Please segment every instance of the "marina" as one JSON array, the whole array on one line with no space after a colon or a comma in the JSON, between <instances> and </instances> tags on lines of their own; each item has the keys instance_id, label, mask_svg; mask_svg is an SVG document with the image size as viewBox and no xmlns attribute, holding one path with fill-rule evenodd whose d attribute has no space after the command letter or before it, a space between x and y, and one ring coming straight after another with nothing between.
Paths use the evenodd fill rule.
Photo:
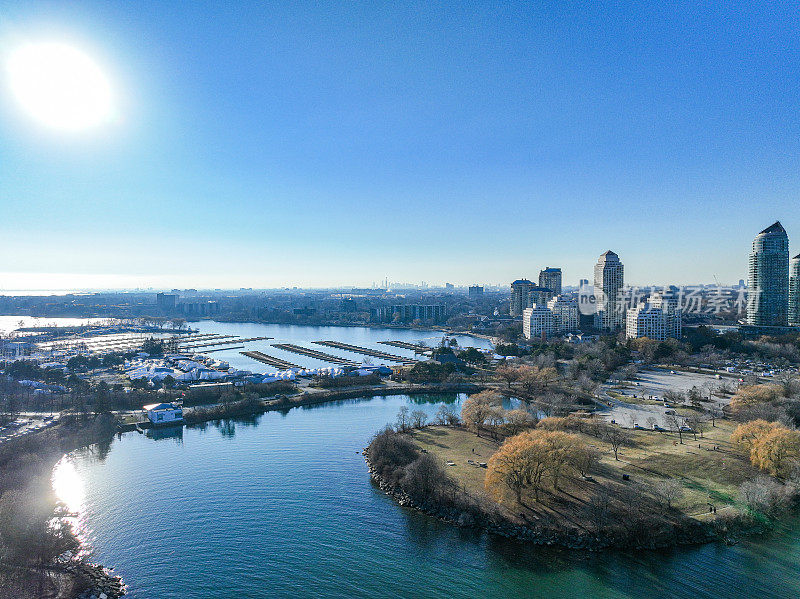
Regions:
<instances>
[{"instance_id":1,"label":"marina","mask_svg":"<svg viewBox=\"0 0 800 599\"><path fill-rule=\"evenodd\" d=\"M164 331L130 332L118 333L114 332L104 333L95 329L89 334L76 334L59 339L51 339L44 341L30 340L28 354L33 357L39 355L54 358L88 353L101 355L119 352L125 353L139 350L147 338L163 341L165 351L172 353L191 352L205 353L219 351L229 346L237 346L230 349L240 349L247 343L274 339L270 336L257 336L245 337L233 334Z\"/></svg>"},{"instance_id":2,"label":"marina","mask_svg":"<svg viewBox=\"0 0 800 599\"><path fill-rule=\"evenodd\" d=\"M306 348L289 343L279 343L277 344L272 344L273 347L294 353L314 358L323 361L335 364L349 366L355 366L359 365L355 361L343 358L330 354Z\"/></svg>"},{"instance_id":3,"label":"marina","mask_svg":"<svg viewBox=\"0 0 800 599\"><path fill-rule=\"evenodd\" d=\"M205 343L185 345L181 344L179 347L180 352L189 349L194 349L212 347L238 344L273 339L272 337L263 337L241 338L237 336L229 336L233 339L223 341L223 340L209 342ZM206 352L210 350L202 350Z\"/></svg>"},{"instance_id":4,"label":"marina","mask_svg":"<svg viewBox=\"0 0 800 599\"><path fill-rule=\"evenodd\" d=\"M388 360L405 364L415 364L418 360L367 348L340 342L328 340L326 341L316 341L313 343L320 345L351 352Z\"/></svg>"},{"instance_id":5,"label":"marina","mask_svg":"<svg viewBox=\"0 0 800 599\"><path fill-rule=\"evenodd\" d=\"M302 368L301 366L266 354L260 351L245 351L239 353L255 360L280 369L289 369Z\"/></svg>"},{"instance_id":6,"label":"marina","mask_svg":"<svg viewBox=\"0 0 800 599\"><path fill-rule=\"evenodd\" d=\"M381 344L413 351L417 354L418 353L424 354L432 352L432 348L426 345L410 343L402 341L396 340L390 340L386 341L378 341L377 343Z\"/></svg>"}]
</instances>

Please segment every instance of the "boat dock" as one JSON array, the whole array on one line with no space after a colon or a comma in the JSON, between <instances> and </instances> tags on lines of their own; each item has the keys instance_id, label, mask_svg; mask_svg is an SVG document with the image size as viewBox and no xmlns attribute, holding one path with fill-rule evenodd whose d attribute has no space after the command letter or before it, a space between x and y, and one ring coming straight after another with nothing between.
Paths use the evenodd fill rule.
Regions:
<instances>
[{"instance_id":1,"label":"boat dock","mask_svg":"<svg viewBox=\"0 0 800 599\"><path fill-rule=\"evenodd\" d=\"M179 350L192 349L217 346L232 345L249 342L274 339L271 337L263 337L243 338L236 336L225 336L232 338L228 340L216 340L211 342L187 345L179 345Z\"/></svg>"},{"instance_id":2,"label":"boat dock","mask_svg":"<svg viewBox=\"0 0 800 599\"><path fill-rule=\"evenodd\" d=\"M303 355L334 364L349 366L357 366L358 364L354 361L343 358L322 352L287 343L280 343L278 344L272 344L272 346L282 350Z\"/></svg>"},{"instance_id":3,"label":"boat dock","mask_svg":"<svg viewBox=\"0 0 800 599\"><path fill-rule=\"evenodd\" d=\"M263 353L259 351L245 351L239 353L241 354L258 361L280 369L297 369L302 367L297 365Z\"/></svg>"},{"instance_id":4,"label":"boat dock","mask_svg":"<svg viewBox=\"0 0 800 599\"><path fill-rule=\"evenodd\" d=\"M127 351L139 348L146 339L154 336L148 333L123 333L121 334L78 336L41 343L39 347L44 350L60 350L69 351L86 350L98 353L108 353L116 351ZM176 333L167 330L162 333L171 336L162 340L167 344L184 344L188 342L209 341L213 339L230 338L230 335L183 333Z\"/></svg>"},{"instance_id":5,"label":"boat dock","mask_svg":"<svg viewBox=\"0 0 800 599\"><path fill-rule=\"evenodd\" d=\"M204 354L217 352L221 351L232 350L243 349L245 348L244 344L239 346L229 347L220 347L222 348L204 350L203 352Z\"/></svg>"},{"instance_id":6,"label":"boat dock","mask_svg":"<svg viewBox=\"0 0 800 599\"><path fill-rule=\"evenodd\" d=\"M315 344L326 346L342 350L388 360L405 364L413 364L418 362L418 360L364 347L328 340L324 341L314 341Z\"/></svg>"},{"instance_id":7,"label":"boat dock","mask_svg":"<svg viewBox=\"0 0 800 599\"><path fill-rule=\"evenodd\" d=\"M391 346L409 350L414 352L423 354L427 353L432 352L432 348L428 346L418 344L414 344L406 342L394 340L388 340L386 341L378 341L377 343Z\"/></svg>"},{"instance_id":8,"label":"boat dock","mask_svg":"<svg viewBox=\"0 0 800 599\"><path fill-rule=\"evenodd\" d=\"M40 343L39 348L48 351L58 350L65 351L86 351L99 354L103 354L120 351L130 351L139 349L146 339L153 338L153 334L145 333L123 333L106 335L77 336ZM225 346L240 345L248 342L269 340L273 337L261 337L243 338L238 335L211 333L179 333L165 330L159 340L163 341L165 351L171 353L190 352L196 350L200 352L219 351L208 349L217 347L221 349Z\"/></svg>"}]
</instances>

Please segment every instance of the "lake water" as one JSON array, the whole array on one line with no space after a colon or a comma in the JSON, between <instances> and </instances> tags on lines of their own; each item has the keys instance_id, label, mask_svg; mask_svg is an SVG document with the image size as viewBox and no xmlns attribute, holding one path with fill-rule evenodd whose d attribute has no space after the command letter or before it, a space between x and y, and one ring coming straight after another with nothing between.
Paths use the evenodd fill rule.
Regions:
<instances>
[{"instance_id":1,"label":"lake water","mask_svg":"<svg viewBox=\"0 0 800 599\"><path fill-rule=\"evenodd\" d=\"M97 561L115 567L129 585L132 598L385 597L438 598L511 597L658 597L723 598L744 596L784 598L800 596L800 521L782 531L731 547L719 544L661 552L585 554L527 546L460 529L400 507L371 484L361 451L376 430L391 421L403 404L434 413L442 401L458 404L464 398L454 396L394 397L342 402L268 413L256 418L160 432L156 438L128 432L103 448L84 449L64 459L56 469L57 490L77 515L78 530Z\"/></svg>"}]
</instances>

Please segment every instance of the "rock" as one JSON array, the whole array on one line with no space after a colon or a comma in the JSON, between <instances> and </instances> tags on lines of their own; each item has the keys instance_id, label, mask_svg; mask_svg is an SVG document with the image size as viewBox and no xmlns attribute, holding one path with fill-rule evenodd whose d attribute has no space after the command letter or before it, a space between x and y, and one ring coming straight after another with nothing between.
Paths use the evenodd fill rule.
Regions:
<instances>
[{"instance_id":1,"label":"rock","mask_svg":"<svg viewBox=\"0 0 800 599\"><path fill-rule=\"evenodd\" d=\"M469 527L474 526L474 517L470 514L466 512L462 512L458 517L457 522L458 526L463 527Z\"/></svg>"}]
</instances>

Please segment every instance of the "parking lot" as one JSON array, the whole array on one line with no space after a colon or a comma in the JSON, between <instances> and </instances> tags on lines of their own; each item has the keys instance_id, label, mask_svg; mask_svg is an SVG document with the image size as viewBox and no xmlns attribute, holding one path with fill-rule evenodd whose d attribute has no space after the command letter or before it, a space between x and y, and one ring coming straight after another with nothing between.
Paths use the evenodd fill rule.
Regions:
<instances>
[{"instance_id":1,"label":"parking lot","mask_svg":"<svg viewBox=\"0 0 800 599\"><path fill-rule=\"evenodd\" d=\"M639 372L635 380L629 383L633 384L623 389L617 389L610 385L604 385L605 399L612 405L606 417L624 427L631 428L637 425L646 428L651 428L653 424L666 429L670 428L667 417L667 412L672 410L675 406L668 407L662 404L638 403L638 400L654 396L661 401L668 390L685 393L695 387L707 398L709 391L724 383L735 386L735 380L728 378L718 379L713 375L692 373L662 369L645 369ZM715 400L722 404L730 402L730 396L720 397L714 396ZM615 398L608 394L609 391L624 396L621 398ZM679 417L679 421L684 422L684 419Z\"/></svg>"},{"instance_id":2,"label":"parking lot","mask_svg":"<svg viewBox=\"0 0 800 599\"><path fill-rule=\"evenodd\" d=\"M646 369L639 372L632 388L625 390L626 396L635 393L639 396L644 395L654 395L661 399L666 391L670 390L685 393L695 387L707 398L709 389L715 389L724 383L735 389L737 383L735 379L729 378L718 379L713 375L693 373L681 371L672 371L664 369ZM729 398L716 398L722 401L728 402Z\"/></svg>"}]
</instances>

